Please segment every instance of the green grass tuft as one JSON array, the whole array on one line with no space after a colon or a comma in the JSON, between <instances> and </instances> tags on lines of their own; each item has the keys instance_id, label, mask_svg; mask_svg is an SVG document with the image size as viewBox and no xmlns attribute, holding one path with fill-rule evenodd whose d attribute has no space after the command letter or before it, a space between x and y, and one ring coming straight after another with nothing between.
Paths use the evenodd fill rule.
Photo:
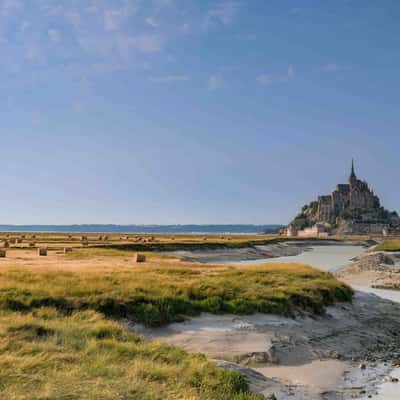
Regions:
<instances>
[{"instance_id":1,"label":"green grass tuft","mask_svg":"<svg viewBox=\"0 0 400 400\"><path fill-rule=\"evenodd\" d=\"M395 252L400 251L400 239L391 239L385 241L381 244L380 244L375 247L375 251L382 251Z\"/></svg>"},{"instance_id":2,"label":"green grass tuft","mask_svg":"<svg viewBox=\"0 0 400 400\"><path fill-rule=\"evenodd\" d=\"M41 308L30 313L4 312L0 313L0 398L7 400L63 400L67 399L102 400L128 399L141 400L187 399L200 400L226 400L230 399L259 400L263 397L249 393L247 384L242 376L236 372L229 372L216 367L203 356L190 354L176 348L153 343L145 343L138 336L128 333L116 323L105 320L103 316L93 311L75 312L67 316L53 308Z\"/></svg>"},{"instance_id":3,"label":"green grass tuft","mask_svg":"<svg viewBox=\"0 0 400 400\"><path fill-rule=\"evenodd\" d=\"M0 275L0 309L4 310L26 312L43 307L53 307L67 314L75 311L91 309L113 318L126 318L152 326L159 326L174 321L180 321L185 316L192 316L204 312L215 313L251 314L256 312L282 314L290 317L296 312L322 313L324 307L339 301L349 301L353 294L349 287L335 279L331 274L300 265L293 264L271 265L257 267L208 269L204 268L169 267L165 270L158 267L149 267L93 272L88 271L70 272L53 270L45 271L39 270L35 271L11 269L2 271Z\"/></svg>"}]
</instances>

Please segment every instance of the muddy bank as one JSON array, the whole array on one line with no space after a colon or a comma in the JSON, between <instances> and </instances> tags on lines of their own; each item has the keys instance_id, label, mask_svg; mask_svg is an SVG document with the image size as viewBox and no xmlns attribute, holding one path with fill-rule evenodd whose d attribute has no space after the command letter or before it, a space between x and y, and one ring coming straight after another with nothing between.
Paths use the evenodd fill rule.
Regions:
<instances>
[{"instance_id":1,"label":"muddy bank","mask_svg":"<svg viewBox=\"0 0 400 400\"><path fill-rule=\"evenodd\" d=\"M254 260L280 257L285 256L296 256L309 249L310 245L306 243L284 243L279 243L264 245L259 245L252 247L247 247L235 249L220 249L208 250L200 249L189 251L177 251L172 254L179 256L184 261L208 263L217 263L240 262L250 260Z\"/></svg>"},{"instance_id":2,"label":"muddy bank","mask_svg":"<svg viewBox=\"0 0 400 400\"><path fill-rule=\"evenodd\" d=\"M128 251L145 251L164 252L187 251L212 251L217 250L251 248L260 245L266 245L280 243L288 241L288 239L283 237L277 236L272 238L262 239L263 238L258 239L238 240L233 237L229 240L225 238L221 239L216 238L211 235L206 235L202 241L187 241L189 242L180 241L179 237L170 242L163 242L155 240L151 242L143 243L145 242L109 244L98 244L92 247L101 248L105 248ZM318 241L322 242L326 239L321 239ZM293 242L298 241L293 238Z\"/></svg>"},{"instance_id":3,"label":"muddy bank","mask_svg":"<svg viewBox=\"0 0 400 400\"><path fill-rule=\"evenodd\" d=\"M313 251L317 248L341 247L343 246L360 247L367 249L370 243L366 241L354 241L312 240L305 240L285 241L277 243L260 244L239 248L209 249L198 249L174 251L170 253L179 257L184 261L208 263L246 263L246 261L252 261L274 259L288 257L284 262L292 262L289 257L295 257L307 252Z\"/></svg>"},{"instance_id":4,"label":"muddy bank","mask_svg":"<svg viewBox=\"0 0 400 400\"><path fill-rule=\"evenodd\" d=\"M352 304L341 304L328 308L323 316L316 318L300 318L294 319L260 314L246 317L205 315L182 323L173 324L164 328L150 329L135 325L128 324L129 329L141 332L150 340L158 340L196 352L203 352L226 367L242 370L255 390L266 395L275 394L279 400L288 399L343 399L375 393L374 388L389 372L392 365L400 361L400 305L373 295L357 292Z\"/></svg>"},{"instance_id":5,"label":"muddy bank","mask_svg":"<svg viewBox=\"0 0 400 400\"><path fill-rule=\"evenodd\" d=\"M340 279L351 285L358 285L375 288L396 290L400 290L400 253L375 252L371 252L354 259L352 263L336 272L336 276Z\"/></svg>"},{"instance_id":6,"label":"muddy bank","mask_svg":"<svg viewBox=\"0 0 400 400\"><path fill-rule=\"evenodd\" d=\"M315 245L327 245L355 244L360 243L368 247L377 243L371 240L357 241L345 241L338 239L312 239L290 238L279 236L256 239L237 239L232 235L229 240L225 236L223 239L210 235L205 235L203 241L189 242L180 241L178 235L175 240L171 242L163 242L155 240L151 242L143 243L144 242L128 243L98 244L91 247L100 248L105 248L129 251L143 251L166 252L177 252L181 251L186 252L207 252L243 249L249 249L261 246L268 246L283 243L293 244L305 247Z\"/></svg>"}]
</instances>

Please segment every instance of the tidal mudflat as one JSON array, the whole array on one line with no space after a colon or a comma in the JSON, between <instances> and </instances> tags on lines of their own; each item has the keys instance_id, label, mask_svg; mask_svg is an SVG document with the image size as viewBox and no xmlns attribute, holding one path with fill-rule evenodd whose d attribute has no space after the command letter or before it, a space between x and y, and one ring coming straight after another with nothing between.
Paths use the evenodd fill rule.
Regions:
<instances>
[{"instance_id":1,"label":"tidal mudflat","mask_svg":"<svg viewBox=\"0 0 400 400\"><path fill-rule=\"evenodd\" d=\"M364 393L375 394L378 386L390 373L391 369L390 365L400 357L398 336L395 332L400 328L400 306L371 294L356 292L352 304L341 304L327 308L326 313L320 317L299 317L295 319L262 314L247 316L223 315L225 316L203 315L182 323L172 324L165 328L149 329L132 325L131 329L137 330L149 338L180 347L192 352L203 352L213 359L225 361L228 368L235 368L246 373L252 385L265 395L275 394L278 399L323 399L328 391L331 399L339 399L360 397ZM254 376L249 372L249 368L259 374Z\"/></svg>"},{"instance_id":2,"label":"tidal mudflat","mask_svg":"<svg viewBox=\"0 0 400 400\"><path fill-rule=\"evenodd\" d=\"M380 399L398 398L400 388L394 381L386 382L389 376L396 378L400 371L391 369L400 360L399 341L392 331L399 324L400 300L400 291L376 289L370 287L370 281L361 279L361 274L357 269L356 280L347 282L354 284L356 292L352 305L341 305L329 308L323 317L311 320L300 318L286 320L272 316L259 315L248 318L204 316L188 323L171 326L169 330L156 337L169 343L181 346L191 351L200 350L215 358L246 365L245 371L257 390L267 395L274 393L280 399L339 399L375 396ZM317 245L310 243L285 243L259 246L248 253L242 248L243 260L238 260L239 252L235 254L212 252L207 255L195 252L184 256L202 262L229 263L248 266L259 263L290 262L306 263L317 268L334 272L346 270L356 263L360 264L362 269L372 262L365 243ZM267 379L262 386L262 377L249 372L249 367Z\"/></svg>"}]
</instances>

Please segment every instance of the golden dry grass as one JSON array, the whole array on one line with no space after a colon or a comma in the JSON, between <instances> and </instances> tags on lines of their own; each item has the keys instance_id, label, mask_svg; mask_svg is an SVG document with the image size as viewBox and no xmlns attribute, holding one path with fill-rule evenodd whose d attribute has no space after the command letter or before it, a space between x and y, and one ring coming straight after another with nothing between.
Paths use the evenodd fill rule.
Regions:
<instances>
[{"instance_id":1,"label":"golden dry grass","mask_svg":"<svg viewBox=\"0 0 400 400\"><path fill-rule=\"evenodd\" d=\"M101 315L93 311L77 312L67 316L51 308L42 308L27 314L4 311L0 313L0 398L6 400L116 400L163 400L167 399L198 400L255 400L261 398L249 393L245 381L238 373L225 371L214 366L203 355L191 355L179 349L155 343L145 343L138 337L128 333L117 323L105 320Z\"/></svg>"},{"instance_id":2,"label":"golden dry grass","mask_svg":"<svg viewBox=\"0 0 400 400\"><path fill-rule=\"evenodd\" d=\"M154 325L163 324L204 311L218 313L226 312L239 313L268 312L291 315L296 311L318 313L326 306L336 301L351 299L351 290L328 273L295 264L268 264L263 266L245 267L216 266L181 262L175 258L165 258L153 253L148 254L148 263L134 264L131 252L111 249L83 249L66 255L51 251L48 257L37 257L33 251L11 251L8 258L0 260L0 307L16 310L29 310L36 307L50 305L69 310L79 310L90 308L112 317L128 317L136 321Z\"/></svg>"},{"instance_id":3,"label":"golden dry grass","mask_svg":"<svg viewBox=\"0 0 400 400\"><path fill-rule=\"evenodd\" d=\"M216 244L233 246L238 245L245 245L251 242L263 242L277 239L277 235L195 235L181 234L177 235L167 234L160 234L156 235L148 234L107 234L107 241L99 238L105 235L90 233L77 233L73 234L59 233L12 233L0 232L0 241L18 239L22 240L22 242L11 247L22 249L29 247L29 242L33 240L37 246L46 246L52 249L61 250L64 246L82 247L81 237L86 236L90 246L114 246L135 245L149 246L157 244L162 245L196 244L201 245L209 245Z\"/></svg>"}]
</instances>

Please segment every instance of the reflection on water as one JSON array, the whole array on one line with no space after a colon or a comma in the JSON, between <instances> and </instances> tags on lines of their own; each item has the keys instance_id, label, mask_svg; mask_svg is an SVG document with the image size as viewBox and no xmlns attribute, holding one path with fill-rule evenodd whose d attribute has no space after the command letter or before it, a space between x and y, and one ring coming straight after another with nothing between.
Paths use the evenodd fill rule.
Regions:
<instances>
[{"instance_id":1,"label":"reflection on water","mask_svg":"<svg viewBox=\"0 0 400 400\"><path fill-rule=\"evenodd\" d=\"M360 255L366 251L363 246L345 245L330 245L326 246L321 245L317 246L312 246L306 251L299 255L294 256L271 258L266 259L250 260L236 262L236 264L245 265L253 265L263 263L273 263L282 262L307 264L323 270L336 270L349 264L352 259Z\"/></svg>"}]
</instances>

